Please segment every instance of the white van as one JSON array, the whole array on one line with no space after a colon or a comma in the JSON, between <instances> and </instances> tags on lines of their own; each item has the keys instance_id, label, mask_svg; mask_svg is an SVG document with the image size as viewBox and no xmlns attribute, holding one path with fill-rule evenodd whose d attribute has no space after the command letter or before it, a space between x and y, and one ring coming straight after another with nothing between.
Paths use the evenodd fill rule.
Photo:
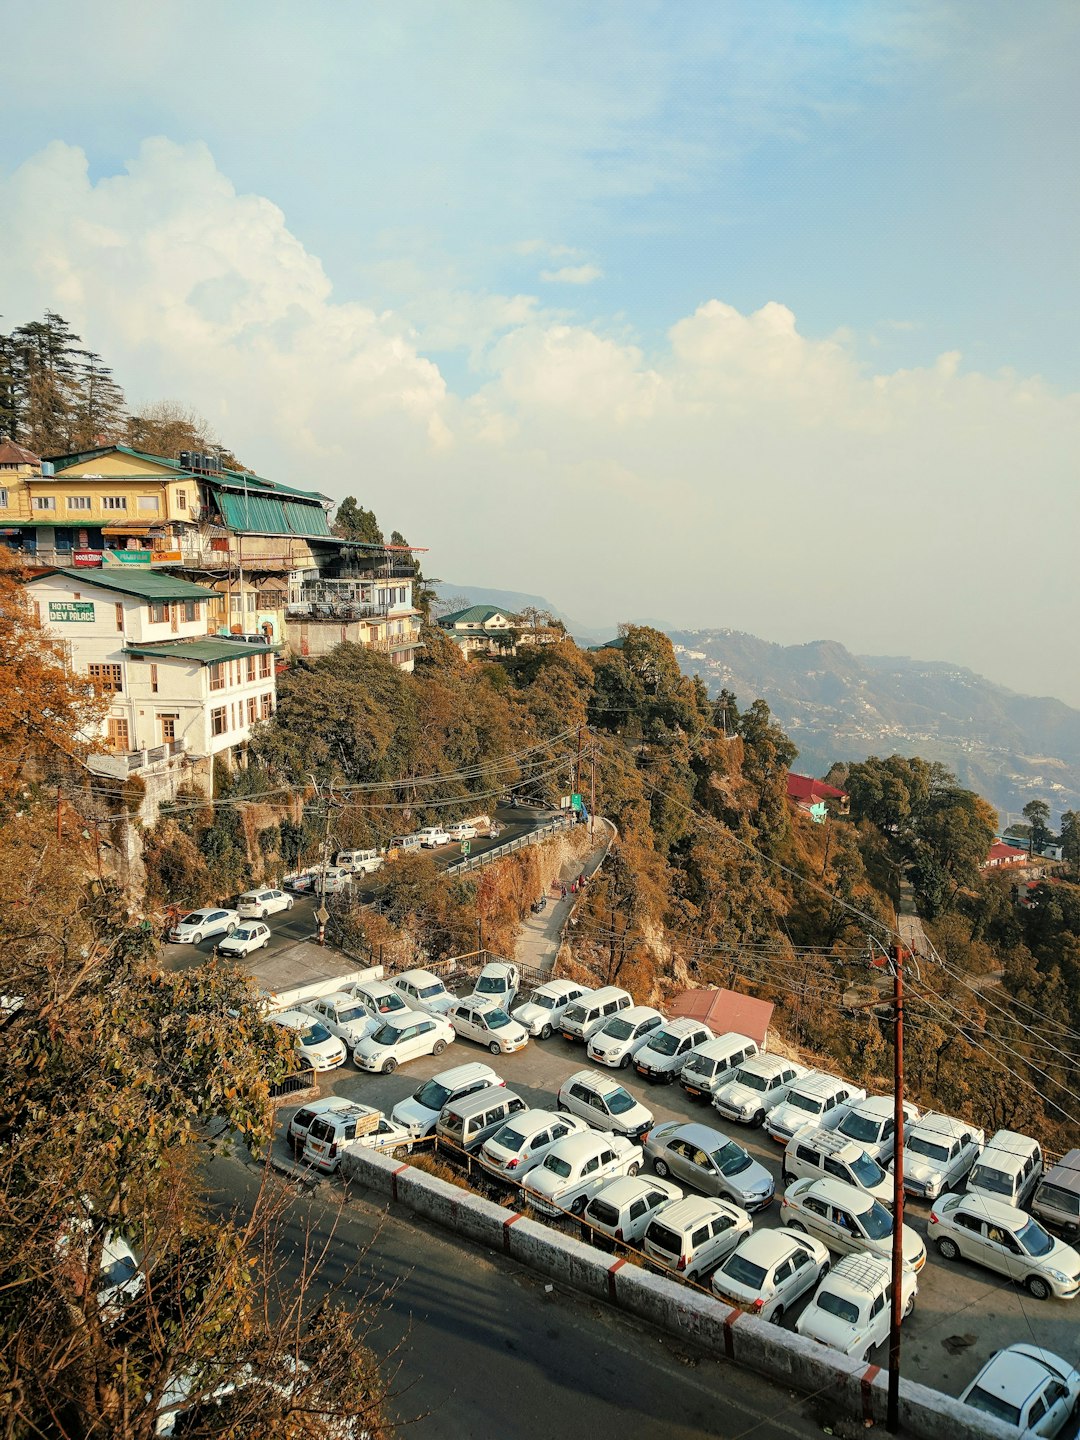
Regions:
<instances>
[{"instance_id":1,"label":"white van","mask_svg":"<svg viewBox=\"0 0 1080 1440\"><path fill-rule=\"evenodd\" d=\"M292 1033L296 1049L306 1064L316 1071L327 1071L344 1064L347 1057L346 1047L340 1038L333 1036L323 1023L309 1015L293 1008L267 1017L269 1023L282 1027Z\"/></svg>"},{"instance_id":2,"label":"white van","mask_svg":"<svg viewBox=\"0 0 1080 1440\"><path fill-rule=\"evenodd\" d=\"M524 1100L504 1086L495 1086L475 1092L448 1103L440 1113L436 1126L437 1136L470 1153L479 1149L485 1140L494 1135L512 1116L524 1113L528 1108Z\"/></svg>"},{"instance_id":3,"label":"white van","mask_svg":"<svg viewBox=\"0 0 1080 1440\"><path fill-rule=\"evenodd\" d=\"M419 852L422 847L421 837L417 834L412 835L400 835L392 837L388 842L387 853L397 852L412 853Z\"/></svg>"},{"instance_id":4,"label":"white van","mask_svg":"<svg viewBox=\"0 0 1080 1440\"><path fill-rule=\"evenodd\" d=\"M966 1190L1023 1209L1034 1192L1043 1171L1043 1159L1040 1144L1032 1138L1007 1130L999 1130L990 1138L967 1178Z\"/></svg>"},{"instance_id":5,"label":"white van","mask_svg":"<svg viewBox=\"0 0 1080 1440\"><path fill-rule=\"evenodd\" d=\"M866 1098L865 1090L842 1078L818 1071L805 1076L790 1087L786 1100L769 1112L766 1124L767 1133L774 1141L785 1146L795 1133L809 1125L834 1130L852 1105Z\"/></svg>"},{"instance_id":6,"label":"white van","mask_svg":"<svg viewBox=\"0 0 1080 1440\"><path fill-rule=\"evenodd\" d=\"M632 998L628 992L618 987L606 986L596 990L566 1008L560 1022L560 1030L565 1040L572 1042L587 1042L598 1029L613 1015L632 1006Z\"/></svg>"},{"instance_id":7,"label":"white van","mask_svg":"<svg viewBox=\"0 0 1080 1440\"><path fill-rule=\"evenodd\" d=\"M728 1032L695 1047L690 1053L679 1075L679 1083L689 1095L695 1098L710 1098L715 1091L734 1077L734 1073L742 1062L760 1053L757 1042L737 1032Z\"/></svg>"},{"instance_id":8,"label":"white van","mask_svg":"<svg viewBox=\"0 0 1080 1440\"><path fill-rule=\"evenodd\" d=\"M334 862L336 866L351 873L367 874L372 873L380 868L384 862L383 858L376 849L340 850L335 856Z\"/></svg>"}]
</instances>

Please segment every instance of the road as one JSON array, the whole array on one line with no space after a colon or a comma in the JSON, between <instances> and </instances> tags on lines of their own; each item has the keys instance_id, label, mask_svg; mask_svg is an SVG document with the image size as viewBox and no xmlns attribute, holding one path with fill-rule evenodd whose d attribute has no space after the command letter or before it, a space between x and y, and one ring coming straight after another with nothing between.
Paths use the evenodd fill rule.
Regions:
<instances>
[{"instance_id":1,"label":"road","mask_svg":"<svg viewBox=\"0 0 1080 1440\"><path fill-rule=\"evenodd\" d=\"M1045 1346L1075 1364L1080 1360L1080 1302L1037 1301L993 1273L961 1262L949 1264L932 1250L920 1278L915 1314L904 1324L903 1374L956 1396L993 1351L1021 1339ZM531 1042L523 1052L493 1061L483 1050L467 1041L457 1041L443 1057L416 1062L390 1076L367 1076L349 1066L325 1076L322 1087L388 1110L432 1073L472 1059L488 1061L529 1104L553 1109L555 1093L569 1074L588 1065L583 1049L556 1037L545 1043ZM661 1119L694 1119L720 1127L724 1123L715 1111L691 1100L679 1086L654 1086L623 1069L619 1079ZM781 1151L763 1131L730 1126L733 1135L779 1179ZM905 1220L926 1239L928 1206L909 1200ZM755 1224L770 1227L780 1224L780 1207L773 1204ZM335 1180L327 1180L320 1187L332 1191L340 1188ZM873 1360L885 1364L888 1356L884 1346ZM799 1313L797 1307L785 1321L788 1329Z\"/></svg>"},{"instance_id":2,"label":"road","mask_svg":"<svg viewBox=\"0 0 1080 1440\"><path fill-rule=\"evenodd\" d=\"M313 1298L340 1284L356 1298L396 1285L372 1342L392 1373L393 1416L418 1440L587 1440L616 1435L621 1440L699 1440L809 1440L823 1432L810 1413L813 1403L716 1359L680 1346L633 1320L547 1283L516 1263L461 1243L435 1227L429 1229L402 1207L388 1212L353 1201L339 1210L336 1187L322 1186L312 1195L292 1198L276 1254L287 1279L299 1279L304 1251L326 1252L313 1279ZM254 1199L262 1172L221 1157L210 1165L217 1206L246 1210Z\"/></svg>"}]
</instances>

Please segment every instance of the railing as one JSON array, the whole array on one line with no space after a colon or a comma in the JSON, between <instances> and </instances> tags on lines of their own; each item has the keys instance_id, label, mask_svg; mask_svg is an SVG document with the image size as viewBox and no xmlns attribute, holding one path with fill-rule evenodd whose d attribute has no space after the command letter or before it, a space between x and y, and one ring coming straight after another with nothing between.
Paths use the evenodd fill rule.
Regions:
<instances>
[{"instance_id":1,"label":"railing","mask_svg":"<svg viewBox=\"0 0 1080 1440\"><path fill-rule=\"evenodd\" d=\"M270 1086L270 1098L275 1101L284 1099L309 1090L317 1086L316 1072L310 1067L287 1076Z\"/></svg>"},{"instance_id":2,"label":"railing","mask_svg":"<svg viewBox=\"0 0 1080 1440\"><path fill-rule=\"evenodd\" d=\"M87 760L88 766L93 773L120 779L156 764L167 762L170 758L187 753L187 742L182 739L176 739L151 748L127 752L99 753L90 755Z\"/></svg>"},{"instance_id":3,"label":"railing","mask_svg":"<svg viewBox=\"0 0 1080 1440\"><path fill-rule=\"evenodd\" d=\"M378 605L362 602L321 600L311 601L289 602L286 607L287 618L293 619L332 620L331 621L376 618L387 618L390 613L390 607L386 605Z\"/></svg>"},{"instance_id":4,"label":"railing","mask_svg":"<svg viewBox=\"0 0 1080 1440\"><path fill-rule=\"evenodd\" d=\"M466 857L449 865L444 873L451 874L463 874L493 862L519 849L540 843L562 830L566 829L572 823L563 812L549 822L533 830L473 856Z\"/></svg>"}]
</instances>

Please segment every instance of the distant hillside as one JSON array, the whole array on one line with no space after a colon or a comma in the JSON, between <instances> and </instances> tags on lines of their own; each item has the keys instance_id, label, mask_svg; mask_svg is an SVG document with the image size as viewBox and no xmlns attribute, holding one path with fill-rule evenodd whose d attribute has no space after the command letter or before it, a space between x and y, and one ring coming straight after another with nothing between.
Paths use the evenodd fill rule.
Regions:
<instances>
[{"instance_id":1,"label":"distant hillside","mask_svg":"<svg viewBox=\"0 0 1080 1440\"><path fill-rule=\"evenodd\" d=\"M522 592L495 589L440 580L434 587L440 600L460 599L472 604L486 604L518 612L527 607L532 607L550 613L554 618L562 621L578 644L584 646L601 643L605 640L612 638L613 630L602 631L573 620L558 609L545 597Z\"/></svg>"},{"instance_id":2,"label":"distant hillside","mask_svg":"<svg viewBox=\"0 0 1080 1440\"><path fill-rule=\"evenodd\" d=\"M713 694L727 686L743 704L763 696L800 748L800 767L821 774L836 759L863 759L867 754L915 753L947 763L965 785L977 790L1004 812L1016 814L1034 797L1047 800L1057 820L1062 810L1080 807L1080 712L1055 699L1022 696L961 667L900 657L856 656L836 641L782 647L742 632L714 629L668 632L684 672L701 674Z\"/></svg>"}]
</instances>

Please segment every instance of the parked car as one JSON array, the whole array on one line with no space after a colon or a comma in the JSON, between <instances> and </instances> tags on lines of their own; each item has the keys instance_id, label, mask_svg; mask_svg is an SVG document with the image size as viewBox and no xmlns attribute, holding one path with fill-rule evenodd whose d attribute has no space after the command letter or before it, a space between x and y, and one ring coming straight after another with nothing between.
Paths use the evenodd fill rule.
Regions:
<instances>
[{"instance_id":1,"label":"parked car","mask_svg":"<svg viewBox=\"0 0 1080 1440\"><path fill-rule=\"evenodd\" d=\"M360 1069L388 1074L397 1069L399 1065L424 1055L440 1055L454 1039L453 1027L442 1017L422 1015L406 1008L405 1014L386 1019L380 1027L359 1043L353 1054L354 1062Z\"/></svg>"},{"instance_id":2,"label":"parked car","mask_svg":"<svg viewBox=\"0 0 1080 1440\"><path fill-rule=\"evenodd\" d=\"M683 1191L669 1181L640 1174L636 1176L621 1176L605 1184L589 1201L584 1212L584 1217L594 1229L616 1241L631 1245L638 1245L649 1223L669 1205L683 1198Z\"/></svg>"},{"instance_id":3,"label":"parked car","mask_svg":"<svg viewBox=\"0 0 1080 1440\"><path fill-rule=\"evenodd\" d=\"M505 1081L487 1065L479 1062L471 1062L453 1067L422 1082L410 1098L395 1105L391 1113L392 1119L406 1127L412 1136L425 1136L434 1132L439 1115L450 1102L484 1089L505 1085Z\"/></svg>"},{"instance_id":4,"label":"parked car","mask_svg":"<svg viewBox=\"0 0 1080 1440\"><path fill-rule=\"evenodd\" d=\"M1080 1148L1070 1151L1045 1173L1035 1193L1031 1206L1032 1212L1048 1228L1069 1237L1080 1234Z\"/></svg>"},{"instance_id":5,"label":"parked car","mask_svg":"<svg viewBox=\"0 0 1080 1440\"><path fill-rule=\"evenodd\" d=\"M837 1127L837 1133L861 1145L868 1155L884 1168L893 1157L895 1144L894 1101L892 1097L875 1097L866 1098L852 1105L842 1117ZM906 1129L920 1118L919 1108L908 1102L902 1102Z\"/></svg>"},{"instance_id":6,"label":"parked car","mask_svg":"<svg viewBox=\"0 0 1080 1440\"><path fill-rule=\"evenodd\" d=\"M945 1260L963 1258L992 1270L1024 1286L1035 1299L1074 1299L1080 1292L1080 1253L1045 1230L1038 1221L1017 1208L971 1193L945 1195L935 1202L929 1218L928 1237Z\"/></svg>"},{"instance_id":7,"label":"parked car","mask_svg":"<svg viewBox=\"0 0 1080 1440\"><path fill-rule=\"evenodd\" d=\"M850 1082L823 1072L812 1072L792 1085L785 1100L770 1111L766 1123L766 1130L772 1140L785 1146L795 1133L808 1125L834 1130L852 1104L866 1098L866 1092Z\"/></svg>"},{"instance_id":8,"label":"parked car","mask_svg":"<svg viewBox=\"0 0 1080 1440\"><path fill-rule=\"evenodd\" d=\"M712 1037L712 1032L699 1022L686 1018L680 1018L666 1022L649 1035L645 1044L636 1051L633 1061L636 1072L653 1081L672 1082L677 1079L682 1067L695 1047L702 1045Z\"/></svg>"},{"instance_id":9,"label":"parked car","mask_svg":"<svg viewBox=\"0 0 1080 1440\"><path fill-rule=\"evenodd\" d=\"M587 1131L585 1122L572 1115L557 1114L541 1109L528 1109L513 1117L485 1141L480 1150L480 1162L502 1177L518 1181L540 1163L553 1145L568 1135Z\"/></svg>"},{"instance_id":10,"label":"parked car","mask_svg":"<svg viewBox=\"0 0 1080 1440\"><path fill-rule=\"evenodd\" d=\"M231 957L241 957L268 946L271 938L271 932L265 924L257 921L248 921L239 925L218 942L216 947L219 954Z\"/></svg>"},{"instance_id":11,"label":"parked car","mask_svg":"<svg viewBox=\"0 0 1080 1440\"><path fill-rule=\"evenodd\" d=\"M379 1150L398 1158L404 1158L413 1147L406 1128L386 1118L382 1112L370 1106L354 1103L347 1108L340 1109L315 1117L308 1129L301 1159L304 1163L324 1174L334 1173L339 1167L344 1152L355 1146Z\"/></svg>"},{"instance_id":12,"label":"parked car","mask_svg":"<svg viewBox=\"0 0 1080 1440\"><path fill-rule=\"evenodd\" d=\"M525 1027L533 1038L547 1039L559 1028L566 1008L590 993L586 988L575 982L564 980L552 980L543 983L514 1006L511 1012L513 1018Z\"/></svg>"},{"instance_id":13,"label":"parked car","mask_svg":"<svg viewBox=\"0 0 1080 1440\"><path fill-rule=\"evenodd\" d=\"M427 826L416 832L421 846L425 848L435 848L450 843L451 837L447 830L439 826Z\"/></svg>"},{"instance_id":14,"label":"parked car","mask_svg":"<svg viewBox=\"0 0 1080 1440\"><path fill-rule=\"evenodd\" d=\"M701 1280L721 1263L751 1231L753 1223L746 1211L728 1201L692 1195L665 1207L650 1223L643 1234L643 1249L646 1255L689 1280Z\"/></svg>"},{"instance_id":15,"label":"parked car","mask_svg":"<svg viewBox=\"0 0 1080 1440\"><path fill-rule=\"evenodd\" d=\"M381 1020L390 1018L402 1019L409 1014L411 1009L402 993L388 982L376 980L346 982L342 987L341 993L355 998L374 1019Z\"/></svg>"},{"instance_id":16,"label":"parked car","mask_svg":"<svg viewBox=\"0 0 1080 1440\"><path fill-rule=\"evenodd\" d=\"M353 874L370 874L381 868L384 863L384 858L375 848L338 851L333 860L337 867Z\"/></svg>"},{"instance_id":17,"label":"parked car","mask_svg":"<svg viewBox=\"0 0 1080 1440\"><path fill-rule=\"evenodd\" d=\"M652 1160L656 1173L662 1177L669 1175L708 1195L727 1197L749 1212L763 1209L771 1203L775 1193L775 1184L770 1173L741 1146L722 1133L702 1124L674 1121L655 1126L641 1138L646 1156Z\"/></svg>"},{"instance_id":18,"label":"parked car","mask_svg":"<svg viewBox=\"0 0 1080 1440\"><path fill-rule=\"evenodd\" d=\"M513 1053L524 1048L528 1043L528 1032L507 1014L497 999L473 995L451 1005L444 1015L458 1037L469 1039L486 1046L492 1054Z\"/></svg>"},{"instance_id":19,"label":"parked car","mask_svg":"<svg viewBox=\"0 0 1080 1440\"><path fill-rule=\"evenodd\" d=\"M298 1008L322 1022L331 1033L339 1038L352 1050L367 1035L381 1023L381 1019L374 1016L358 997L342 991L338 991L301 1004Z\"/></svg>"},{"instance_id":20,"label":"parked car","mask_svg":"<svg viewBox=\"0 0 1080 1440\"><path fill-rule=\"evenodd\" d=\"M436 1126L436 1135L467 1153L476 1153L486 1141L515 1116L524 1113L528 1107L525 1101L508 1087L492 1087L449 1101L440 1114Z\"/></svg>"},{"instance_id":21,"label":"parked car","mask_svg":"<svg viewBox=\"0 0 1080 1440\"><path fill-rule=\"evenodd\" d=\"M1022 1437L1055 1437L1060 1435L1080 1405L1080 1371L1049 1350L1021 1342L994 1353L960 1395L961 1402L1017 1429Z\"/></svg>"},{"instance_id":22,"label":"parked car","mask_svg":"<svg viewBox=\"0 0 1080 1440\"><path fill-rule=\"evenodd\" d=\"M815 1295L796 1323L796 1332L842 1353L868 1361L873 1350L888 1338L891 1324L892 1271L890 1259L880 1254L857 1252L842 1256L822 1280ZM908 1318L914 1308L918 1285L914 1271L904 1266L901 1279L902 1319Z\"/></svg>"},{"instance_id":23,"label":"parked car","mask_svg":"<svg viewBox=\"0 0 1080 1440\"><path fill-rule=\"evenodd\" d=\"M291 910L295 904L293 898L281 889L270 888L245 892L238 899L236 909L240 917L266 919L270 914Z\"/></svg>"},{"instance_id":24,"label":"parked car","mask_svg":"<svg viewBox=\"0 0 1080 1440\"><path fill-rule=\"evenodd\" d=\"M719 1113L729 1119L748 1124L761 1125L770 1111L784 1101L792 1084L808 1073L805 1067L777 1055L759 1054L744 1062L736 1073L735 1078L715 1091L712 1102Z\"/></svg>"},{"instance_id":25,"label":"parked car","mask_svg":"<svg viewBox=\"0 0 1080 1440\"><path fill-rule=\"evenodd\" d=\"M632 998L628 992L616 986L606 986L590 992L565 1008L559 1027L564 1039L570 1042L586 1042L612 1016L631 1007L633 1003Z\"/></svg>"},{"instance_id":26,"label":"parked car","mask_svg":"<svg viewBox=\"0 0 1080 1440\"><path fill-rule=\"evenodd\" d=\"M1043 1170L1043 1155L1039 1143L1032 1138L1004 1129L996 1132L987 1143L967 1177L966 1189L1020 1208L1025 1207L1034 1193Z\"/></svg>"},{"instance_id":27,"label":"parked car","mask_svg":"<svg viewBox=\"0 0 1080 1440\"><path fill-rule=\"evenodd\" d=\"M882 1204L864 1191L842 1182L830 1179L800 1179L788 1187L781 1203L782 1222L791 1228L804 1230L822 1240L832 1251L841 1254L864 1250L891 1257L894 1217ZM914 1230L905 1224L902 1234L903 1261L917 1272L926 1262L926 1247Z\"/></svg>"},{"instance_id":28,"label":"parked car","mask_svg":"<svg viewBox=\"0 0 1080 1440\"><path fill-rule=\"evenodd\" d=\"M462 821L453 823L447 826L447 832L451 841L471 840L477 837L478 832L476 826L468 822Z\"/></svg>"},{"instance_id":29,"label":"parked car","mask_svg":"<svg viewBox=\"0 0 1080 1440\"><path fill-rule=\"evenodd\" d=\"M394 988L400 991L408 1006L431 1013L444 1014L456 1003L456 998L439 978L429 971L422 969L413 969L393 976L390 982Z\"/></svg>"},{"instance_id":30,"label":"parked car","mask_svg":"<svg viewBox=\"0 0 1080 1440\"><path fill-rule=\"evenodd\" d=\"M319 1021L297 1009L290 1009L267 1016L268 1022L291 1032L295 1047L304 1062L314 1070L320 1072L336 1068L344 1063L347 1057L346 1046L334 1036Z\"/></svg>"},{"instance_id":31,"label":"parked car","mask_svg":"<svg viewBox=\"0 0 1080 1440\"><path fill-rule=\"evenodd\" d=\"M313 878L312 891L317 896L342 893L350 888L353 882L353 876L351 871L335 866L330 866L324 871L317 871Z\"/></svg>"},{"instance_id":32,"label":"parked car","mask_svg":"<svg viewBox=\"0 0 1080 1440\"><path fill-rule=\"evenodd\" d=\"M781 1228L755 1232L745 1237L713 1275L712 1287L717 1298L778 1325L805 1292L813 1287L830 1268L829 1250L821 1241L807 1234Z\"/></svg>"},{"instance_id":33,"label":"parked car","mask_svg":"<svg viewBox=\"0 0 1080 1440\"><path fill-rule=\"evenodd\" d=\"M241 922L237 910L221 908L208 907L185 914L170 930L168 937L173 943L187 943L198 944L204 939L219 934L231 935Z\"/></svg>"},{"instance_id":34,"label":"parked car","mask_svg":"<svg viewBox=\"0 0 1080 1440\"><path fill-rule=\"evenodd\" d=\"M570 1111L578 1115L594 1128L621 1135L638 1142L654 1123L654 1114L638 1101L612 1076L584 1069L570 1076L560 1087L557 1103L560 1111Z\"/></svg>"},{"instance_id":35,"label":"parked car","mask_svg":"<svg viewBox=\"0 0 1080 1440\"><path fill-rule=\"evenodd\" d=\"M944 1191L961 1183L979 1156L985 1139L984 1132L966 1122L939 1114L924 1114L905 1134L903 1150L903 1176L905 1192L914 1197L933 1200Z\"/></svg>"},{"instance_id":36,"label":"parked car","mask_svg":"<svg viewBox=\"0 0 1080 1440\"><path fill-rule=\"evenodd\" d=\"M477 978L472 996L495 1000L508 1013L513 1005L520 985L520 973L516 964L498 961L486 964Z\"/></svg>"},{"instance_id":37,"label":"parked car","mask_svg":"<svg viewBox=\"0 0 1080 1440\"><path fill-rule=\"evenodd\" d=\"M403 834L391 837L386 847L388 856L419 852L422 847L420 838L418 834Z\"/></svg>"},{"instance_id":38,"label":"parked car","mask_svg":"<svg viewBox=\"0 0 1080 1440\"><path fill-rule=\"evenodd\" d=\"M282 888L297 893L304 893L312 891L317 877L321 872L321 867L311 866L285 876L282 882Z\"/></svg>"},{"instance_id":39,"label":"parked car","mask_svg":"<svg viewBox=\"0 0 1080 1440\"><path fill-rule=\"evenodd\" d=\"M831 1177L866 1191L887 1206L891 1205L894 1193L894 1183L891 1176L855 1142L831 1130L807 1127L792 1137L786 1149L783 1162L782 1177L785 1186L798 1178L814 1178Z\"/></svg>"},{"instance_id":40,"label":"parked car","mask_svg":"<svg viewBox=\"0 0 1080 1440\"><path fill-rule=\"evenodd\" d=\"M332 1095L314 1099L305 1103L293 1114L286 1132L287 1142L294 1152L302 1152L305 1146L307 1132L314 1120L319 1117L337 1110L347 1110L355 1103L343 1096Z\"/></svg>"},{"instance_id":41,"label":"parked car","mask_svg":"<svg viewBox=\"0 0 1080 1440\"><path fill-rule=\"evenodd\" d=\"M566 1136L551 1147L540 1164L528 1176L524 1190L529 1201L541 1213L554 1216L563 1210L580 1215L591 1198L607 1180L617 1175L637 1175L643 1156L640 1148L621 1136L590 1131Z\"/></svg>"},{"instance_id":42,"label":"parked car","mask_svg":"<svg viewBox=\"0 0 1080 1440\"><path fill-rule=\"evenodd\" d=\"M664 1024L664 1016L655 1008L644 1006L633 1006L608 1019L589 1039L586 1048L590 1060L607 1066L623 1068L629 1067L636 1052L646 1044L651 1033Z\"/></svg>"},{"instance_id":43,"label":"parked car","mask_svg":"<svg viewBox=\"0 0 1080 1440\"><path fill-rule=\"evenodd\" d=\"M733 1078L738 1067L745 1061L758 1054L760 1048L755 1040L736 1032L728 1032L694 1047L679 1073L679 1083L692 1098L711 1098L714 1092Z\"/></svg>"}]
</instances>

